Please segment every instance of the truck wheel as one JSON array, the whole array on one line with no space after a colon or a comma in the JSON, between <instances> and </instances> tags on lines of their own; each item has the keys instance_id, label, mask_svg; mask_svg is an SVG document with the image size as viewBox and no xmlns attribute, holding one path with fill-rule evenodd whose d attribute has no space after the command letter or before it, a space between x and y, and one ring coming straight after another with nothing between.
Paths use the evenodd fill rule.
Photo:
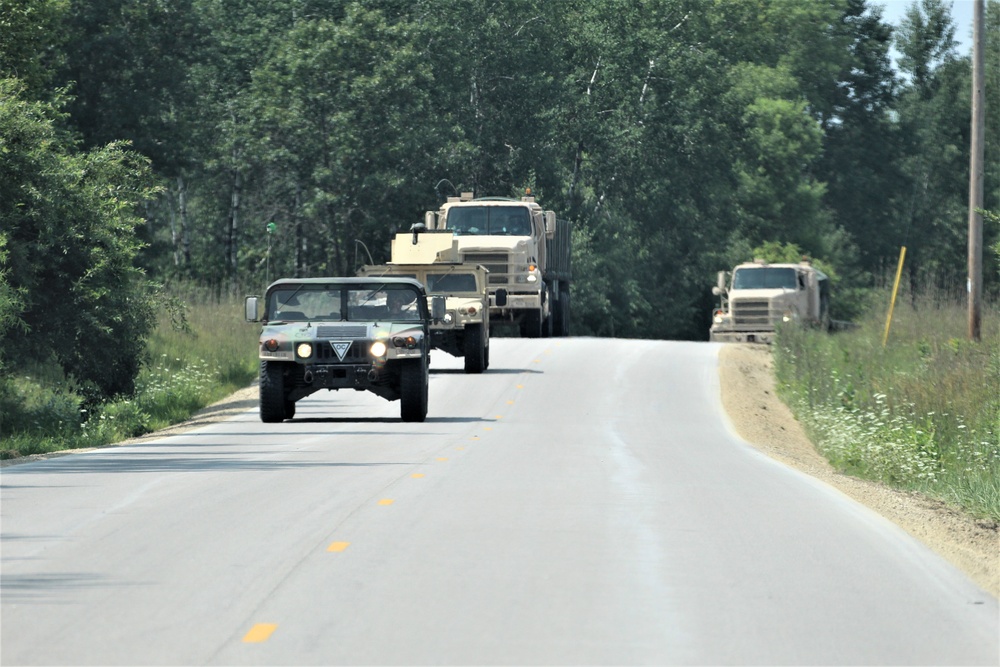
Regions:
<instances>
[{"instance_id":1,"label":"truck wheel","mask_svg":"<svg viewBox=\"0 0 1000 667\"><path fill-rule=\"evenodd\" d=\"M428 373L425 361L422 359L401 361L401 407L400 412L403 422L424 422L427 413L428 397Z\"/></svg>"},{"instance_id":2,"label":"truck wheel","mask_svg":"<svg viewBox=\"0 0 1000 667\"><path fill-rule=\"evenodd\" d=\"M484 333L482 324L471 324L465 328L464 351L464 362L465 372L477 374L483 372L486 366Z\"/></svg>"},{"instance_id":3,"label":"truck wheel","mask_svg":"<svg viewBox=\"0 0 1000 667\"><path fill-rule=\"evenodd\" d=\"M270 361L261 361L260 368L259 404L261 421L267 423L274 423L283 421L287 414L284 384L284 365L280 362ZM294 412L294 402L292 402Z\"/></svg>"},{"instance_id":4,"label":"truck wheel","mask_svg":"<svg viewBox=\"0 0 1000 667\"><path fill-rule=\"evenodd\" d=\"M284 408L285 406L284 419L291 419L294 417L296 409L296 401L286 400Z\"/></svg>"},{"instance_id":5,"label":"truck wheel","mask_svg":"<svg viewBox=\"0 0 1000 667\"><path fill-rule=\"evenodd\" d=\"M569 336L570 322L570 292L568 288L560 290L560 297L556 308L558 313L558 317L556 321L557 325L556 336L563 337Z\"/></svg>"},{"instance_id":6,"label":"truck wheel","mask_svg":"<svg viewBox=\"0 0 1000 667\"><path fill-rule=\"evenodd\" d=\"M538 338L542 336L542 323L540 311L528 311L524 313L520 328L521 337L528 338Z\"/></svg>"}]
</instances>

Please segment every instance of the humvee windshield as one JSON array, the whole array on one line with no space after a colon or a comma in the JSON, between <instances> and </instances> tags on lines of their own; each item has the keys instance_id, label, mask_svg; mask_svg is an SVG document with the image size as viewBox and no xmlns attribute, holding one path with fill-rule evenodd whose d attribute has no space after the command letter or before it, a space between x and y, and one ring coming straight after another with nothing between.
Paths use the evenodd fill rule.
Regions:
<instances>
[{"instance_id":1,"label":"humvee windshield","mask_svg":"<svg viewBox=\"0 0 1000 667\"><path fill-rule=\"evenodd\" d=\"M796 289L798 285L795 269L786 267L753 267L751 268L740 268L735 271L733 279L733 289Z\"/></svg>"},{"instance_id":2,"label":"humvee windshield","mask_svg":"<svg viewBox=\"0 0 1000 667\"><path fill-rule=\"evenodd\" d=\"M271 321L337 321L342 319L341 305L342 295L340 286L291 285L274 291L269 295L267 312Z\"/></svg>"},{"instance_id":3,"label":"humvee windshield","mask_svg":"<svg viewBox=\"0 0 1000 667\"><path fill-rule=\"evenodd\" d=\"M330 285L291 285L275 290L268 295L268 321L273 322L325 322L346 320L357 321L418 321L423 318L418 291L409 285L381 284L376 282L369 285L358 286Z\"/></svg>"},{"instance_id":4,"label":"humvee windshield","mask_svg":"<svg viewBox=\"0 0 1000 667\"><path fill-rule=\"evenodd\" d=\"M449 209L447 219L447 228L457 235L494 235L531 236L531 223L530 214L527 208L519 206L471 206L469 207L457 207Z\"/></svg>"}]
</instances>

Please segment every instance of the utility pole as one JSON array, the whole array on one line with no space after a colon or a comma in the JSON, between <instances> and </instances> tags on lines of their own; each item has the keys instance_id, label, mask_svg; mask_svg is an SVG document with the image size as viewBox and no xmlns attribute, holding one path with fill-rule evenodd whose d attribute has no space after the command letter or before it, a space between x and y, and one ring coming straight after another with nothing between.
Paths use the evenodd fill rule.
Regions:
<instances>
[{"instance_id":1,"label":"utility pole","mask_svg":"<svg viewBox=\"0 0 1000 667\"><path fill-rule=\"evenodd\" d=\"M984 24L985 0L974 0L972 67L972 112L969 203L968 266L968 327L970 340L981 341L981 317L983 282L982 244L983 240L983 216L981 212L984 199L984 158L985 128Z\"/></svg>"}]
</instances>

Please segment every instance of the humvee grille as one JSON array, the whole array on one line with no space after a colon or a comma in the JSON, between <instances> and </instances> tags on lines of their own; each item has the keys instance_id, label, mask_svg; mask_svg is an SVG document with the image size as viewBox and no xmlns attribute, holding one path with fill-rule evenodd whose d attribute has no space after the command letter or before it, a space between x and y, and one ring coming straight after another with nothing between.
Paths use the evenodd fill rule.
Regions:
<instances>
[{"instance_id":1,"label":"humvee grille","mask_svg":"<svg viewBox=\"0 0 1000 667\"><path fill-rule=\"evenodd\" d=\"M734 325L770 325L771 321L769 313L769 302L766 300L741 300L731 302L731 307Z\"/></svg>"},{"instance_id":2,"label":"humvee grille","mask_svg":"<svg viewBox=\"0 0 1000 667\"><path fill-rule=\"evenodd\" d=\"M367 325L363 324L344 324L340 325L322 325L317 327L317 338L323 338L349 339L362 338L367 335Z\"/></svg>"},{"instance_id":3,"label":"humvee grille","mask_svg":"<svg viewBox=\"0 0 1000 667\"><path fill-rule=\"evenodd\" d=\"M369 340L352 340L350 346L345 353L342 363L355 363L367 361L368 357ZM319 342L316 346L315 354L318 361L325 362L341 363L341 360L337 354L333 346L334 343L345 343L348 341L341 341L337 341Z\"/></svg>"}]
</instances>

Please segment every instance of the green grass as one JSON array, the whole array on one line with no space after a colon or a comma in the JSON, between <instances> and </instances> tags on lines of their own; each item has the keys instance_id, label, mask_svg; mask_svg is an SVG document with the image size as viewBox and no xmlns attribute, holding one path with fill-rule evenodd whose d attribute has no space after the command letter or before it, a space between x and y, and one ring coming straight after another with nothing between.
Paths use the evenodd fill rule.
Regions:
<instances>
[{"instance_id":1,"label":"green grass","mask_svg":"<svg viewBox=\"0 0 1000 667\"><path fill-rule=\"evenodd\" d=\"M137 378L135 395L87 409L72 383L53 367L40 367L24 370L0 383L0 457L7 458L66 449L101 446L162 428L185 420L199 409L248 385L256 377L258 364L255 352L258 327L243 321L243 301L191 294L183 301L175 296L165 299L159 323L148 342L149 360Z\"/></svg>"},{"instance_id":2,"label":"green grass","mask_svg":"<svg viewBox=\"0 0 1000 667\"><path fill-rule=\"evenodd\" d=\"M917 491L958 506L976 516L1000 520L1000 312L984 310L981 342L968 341L966 305L936 298L897 301L886 346L882 345L886 313L871 312L858 329L830 335L817 331L783 328L774 347L776 373L782 394L821 451L839 470L901 489Z\"/></svg>"}]
</instances>

